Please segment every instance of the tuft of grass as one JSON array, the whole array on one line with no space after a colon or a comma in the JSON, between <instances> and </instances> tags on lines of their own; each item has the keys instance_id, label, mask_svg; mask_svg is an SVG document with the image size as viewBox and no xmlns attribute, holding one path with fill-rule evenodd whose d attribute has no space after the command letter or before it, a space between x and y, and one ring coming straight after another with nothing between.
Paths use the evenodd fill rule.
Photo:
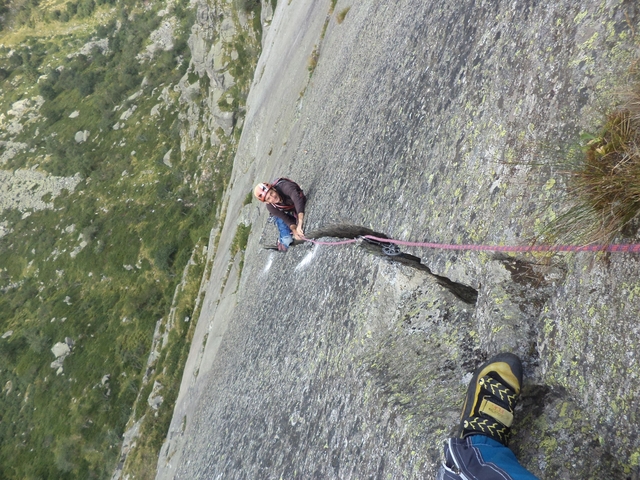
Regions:
<instances>
[{"instance_id":1,"label":"tuft of grass","mask_svg":"<svg viewBox=\"0 0 640 480\"><path fill-rule=\"evenodd\" d=\"M334 11L338 0L331 0L330 11L329 9L329 14L332 14Z\"/></svg>"},{"instance_id":2,"label":"tuft of grass","mask_svg":"<svg viewBox=\"0 0 640 480\"><path fill-rule=\"evenodd\" d=\"M248 238L251 231L251 225L244 225L240 224L237 228L235 235L230 248L231 256L234 257L237 253L245 250L248 242Z\"/></svg>"},{"instance_id":3,"label":"tuft of grass","mask_svg":"<svg viewBox=\"0 0 640 480\"><path fill-rule=\"evenodd\" d=\"M330 9L330 11L325 20L321 34L320 39L321 37L321 42L325 37L329 22L332 11Z\"/></svg>"},{"instance_id":4,"label":"tuft of grass","mask_svg":"<svg viewBox=\"0 0 640 480\"><path fill-rule=\"evenodd\" d=\"M337 23L340 24L344 21L345 18L351 7L346 7L337 14L336 19Z\"/></svg>"},{"instance_id":5,"label":"tuft of grass","mask_svg":"<svg viewBox=\"0 0 640 480\"><path fill-rule=\"evenodd\" d=\"M310 72L310 76L312 75L317 65L317 64L319 57L319 50L317 45L316 45L308 61L308 71Z\"/></svg>"},{"instance_id":6,"label":"tuft of grass","mask_svg":"<svg viewBox=\"0 0 640 480\"><path fill-rule=\"evenodd\" d=\"M598 243L608 244L617 236L626 232L626 228L632 225L640 216L640 82L622 93L622 105L606 116L603 127L596 135L583 135L585 143L569 163L570 167L566 173L568 189L571 198L569 208L553 222L549 229L557 240L579 242L583 244Z\"/></svg>"},{"instance_id":7,"label":"tuft of grass","mask_svg":"<svg viewBox=\"0 0 640 480\"><path fill-rule=\"evenodd\" d=\"M254 197L253 192L250 191L246 196L243 202L243 206L250 205L253 200Z\"/></svg>"}]
</instances>

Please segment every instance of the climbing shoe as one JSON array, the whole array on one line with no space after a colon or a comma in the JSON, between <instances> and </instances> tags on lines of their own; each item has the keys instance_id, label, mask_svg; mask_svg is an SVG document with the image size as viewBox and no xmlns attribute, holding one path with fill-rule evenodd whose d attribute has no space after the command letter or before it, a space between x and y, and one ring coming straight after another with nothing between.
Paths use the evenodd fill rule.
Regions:
<instances>
[{"instance_id":1,"label":"climbing shoe","mask_svg":"<svg viewBox=\"0 0 640 480\"><path fill-rule=\"evenodd\" d=\"M278 240L277 243L277 250L280 251L285 252L288 250L288 246Z\"/></svg>"},{"instance_id":2,"label":"climbing shoe","mask_svg":"<svg viewBox=\"0 0 640 480\"><path fill-rule=\"evenodd\" d=\"M512 353L501 353L493 357L479 367L475 372L469 385L461 418L459 434L460 438L478 434L487 436L507 446L517 398L520 393L523 377L521 360Z\"/></svg>"}]
</instances>

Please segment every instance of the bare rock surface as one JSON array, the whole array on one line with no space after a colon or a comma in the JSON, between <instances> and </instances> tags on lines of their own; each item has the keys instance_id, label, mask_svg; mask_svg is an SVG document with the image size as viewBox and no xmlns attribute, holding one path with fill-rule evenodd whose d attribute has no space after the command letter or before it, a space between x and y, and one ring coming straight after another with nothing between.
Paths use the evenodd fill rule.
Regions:
<instances>
[{"instance_id":1,"label":"bare rock surface","mask_svg":"<svg viewBox=\"0 0 640 480\"><path fill-rule=\"evenodd\" d=\"M512 447L523 464L541 478L639 478L640 440L637 434L640 384L638 317L640 313L639 259L632 255L501 256L488 253L406 249L434 273L477 290L477 302L464 302L426 272L355 246L294 246L286 255L263 249L259 241L268 225L266 210L255 203L243 208L243 201L255 182L286 176L297 180L308 194L307 233L338 223L366 227L398 239L463 244L527 244L560 209L565 198L558 170L563 148L597 126L603 106L612 104L611 92L626 81L627 69L637 57L640 11L634 2L518 2L401 0L397 2L338 1L335 12L351 7L342 23L329 13L330 0L279 1L263 44L224 210L226 214L218 243L212 242L213 267L170 430L159 460L157 479L228 478L435 478L442 442L456 425L466 385L476 364L505 349L521 355L526 370L525 387L517 412ZM239 256L231 259L229 251L239 220L253 225L241 273ZM320 60L310 76L309 59L315 50ZM207 20L200 15L198 28L205 29Z\"/></svg>"},{"instance_id":2,"label":"bare rock surface","mask_svg":"<svg viewBox=\"0 0 640 480\"><path fill-rule=\"evenodd\" d=\"M72 192L81 180L80 174L69 178L50 175L31 169L19 169L14 171L0 170L0 210L9 209L14 209L24 212L28 210L39 210L53 208L53 200L65 189Z\"/></svg>"},{"instance_id":3,"label":"bare rock surface","mask_svg":"<svg viewBox=\"0 0 640 480\"><path fill-rule=\"evenodd\" d=\"M152 60L156 52L161 51L167 51L173 49L174 45L174 40L175 18L166 18L159 27L150 34L150 45L146 46L146 51L142 54L138 55L138 59Z\"/></svg>"}]
</instances>

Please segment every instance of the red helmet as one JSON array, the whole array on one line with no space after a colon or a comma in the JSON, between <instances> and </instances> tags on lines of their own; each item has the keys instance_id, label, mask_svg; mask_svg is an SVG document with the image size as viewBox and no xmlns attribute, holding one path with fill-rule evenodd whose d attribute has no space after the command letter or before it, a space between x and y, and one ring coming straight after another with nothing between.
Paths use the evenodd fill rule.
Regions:
<instances>
[{"instance_id":1,"label":"red helmet","mask_svg":"<svg viewBox=\"0 0 640 480\"><path fill-rule=\"evenodd\" d=\"M268 192L272 189L272 185L271 185L267 183L258 183L254 189L254 194L257 199L262 202L265 202L265 198Z\"/></svg>"}]
</instances>

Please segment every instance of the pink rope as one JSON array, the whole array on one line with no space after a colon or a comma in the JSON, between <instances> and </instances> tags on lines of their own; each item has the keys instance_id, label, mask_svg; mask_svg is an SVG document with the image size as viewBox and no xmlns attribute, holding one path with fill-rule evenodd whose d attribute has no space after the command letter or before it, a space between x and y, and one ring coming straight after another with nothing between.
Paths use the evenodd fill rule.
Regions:
<instances>
[{"instance_id":1,"label":"pink rope","mask_svg":"<svg viewBox=\"0 0 640 480\"><path fill-rule=\"evenodd\" d=\"M365 235L361 237L384 243L392 243L397 245L450 250L484 251L507 252L592 252L596 251L636 253L640 252L640 244L633 244L587 245L583 246L573 245L535 245L513 246L480 245L464 244L460 245L452 244L445 244L426 242L414 242L376 237L371 235ZM308 239L303 240L318 245L341 245L355 243L358 239L352 239L334 242L325 242Z\"/></svg>"}]
</instances>

